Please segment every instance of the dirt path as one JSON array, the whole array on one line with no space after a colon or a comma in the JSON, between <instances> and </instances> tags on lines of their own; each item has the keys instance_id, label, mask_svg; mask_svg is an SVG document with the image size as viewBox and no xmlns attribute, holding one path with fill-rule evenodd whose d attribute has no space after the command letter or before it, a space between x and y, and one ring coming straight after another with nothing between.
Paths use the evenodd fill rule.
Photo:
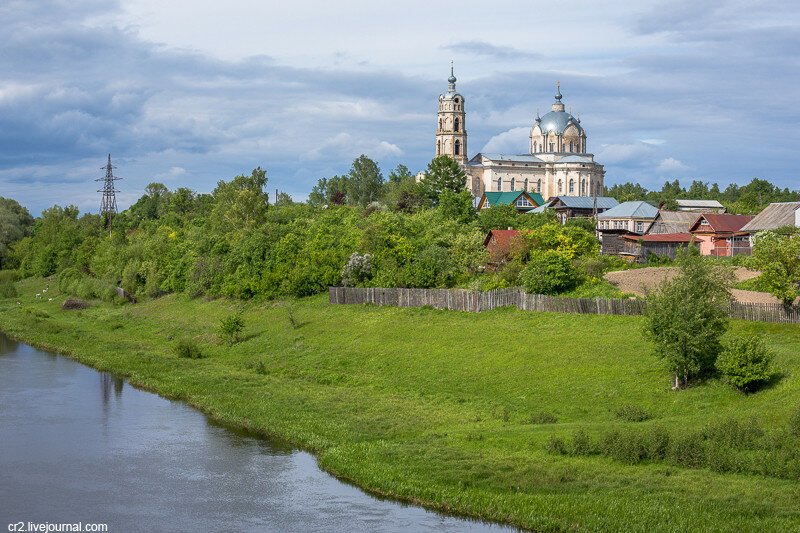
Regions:
<instances>
[{"instance_id":1,"label":"dirt path","mask_svg":"<svg viewBox=\"0 0 800 533\"><path fill-rule=\"evenodd\" d=\"M643 296L654 291L663 280L673 278L678 272L677 267L650 267L623 271L608 272L604 277L624 292ZM759 303L781 303L778 299L767 293L752 291L733 289L732 293L735 299L742 302ZM761 273L743 268L738 266L735 270L736 281L742 281L757 277Z\"/></svg>"}]
</instances>

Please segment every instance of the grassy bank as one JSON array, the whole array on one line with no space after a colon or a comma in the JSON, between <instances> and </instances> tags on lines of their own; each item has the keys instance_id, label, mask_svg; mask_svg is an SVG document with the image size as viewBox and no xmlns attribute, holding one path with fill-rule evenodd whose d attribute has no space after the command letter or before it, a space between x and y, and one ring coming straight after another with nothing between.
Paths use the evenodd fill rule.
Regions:
<instances>
[{"instance_id":1,"label":"grassy bank","mask_svg":"<svg viewBox=\"0 0 800 533\"><path fill-rule=\"evenodd\" d=\"M20 339L69 354L94 367L119 373L138 385L193 404L219 420L277 437L315 452L324 468L375 492L441 509L506 522L536 530L720 531L793 530L800 528L800 482L776 476L720 472L704 468L684 468L665 461L646 461L633 465L601 455L551 453L546 449L554 437L570 442L578 428L596 440L609 430L659 427L671 432L704 427L715 420L756 418L766 432L785 428L800 401L800 327L740 322L734 328L765 333L784 377L756 395L744 396L715 381L679 392L669 390L669 377L641 337L641 318L629 317L528 313L506 310L475 314L428 310L329 305L324 297L260 304L170 296L134 305L116 306L96 302L87 310L63 311L53 283L43 299L33 297L45 286L41 279L18 282L19 298L0 300L0 329ZM242 342L230 347L216 339L219 319L241 310L246 324ZM184 337L197 339L206 358L177 358L172 347ZM631 423L618 414L634 407L648 414L649 420Z\"/></svg>"}]
</instances>

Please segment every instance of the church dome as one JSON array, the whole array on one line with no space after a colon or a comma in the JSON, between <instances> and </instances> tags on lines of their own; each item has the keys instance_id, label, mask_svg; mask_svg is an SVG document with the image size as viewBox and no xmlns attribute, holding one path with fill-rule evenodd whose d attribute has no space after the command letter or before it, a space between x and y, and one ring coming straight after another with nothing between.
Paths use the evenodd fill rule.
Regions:
<instances>
[{"instance_id":1,"label":"church dome","mask_svg":"<svg viewBox=\"0 0 800 533\"><path fill-rule=\"evenodd\" d=\"M571 125L575 126L579 134L583 132L583 129L580 125L579 120L574 117L569 113L565 111L550 111L543 116L537 119L536 123L540 128L543 133L547 132L557 134L563 134L567 127Z\"/></svg>"}]
</instances>

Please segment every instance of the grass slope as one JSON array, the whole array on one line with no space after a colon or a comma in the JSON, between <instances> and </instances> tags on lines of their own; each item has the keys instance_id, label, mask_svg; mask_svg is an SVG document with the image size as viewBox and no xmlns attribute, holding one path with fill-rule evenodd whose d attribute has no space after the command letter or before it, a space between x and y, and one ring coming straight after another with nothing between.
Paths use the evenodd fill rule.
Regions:
<instances>
[{"instance_id":1,"label":"grass slope","mask_svg":"<svg viewBox=\"0 0 800 533\"><path fill-rule=\"evenodd\" d=\"M315 452L324 468L371 491L440 509L509 523L535 530L717 531L800 530L800 483L762 476L720 473L680 468L661 463L627 465L605 458L549 455L544 446L552 435L570 436L578 427L590 433L632 426L613 414L623 405L641 406L655 417L639 426L657 423L669 428L697 427L720 417L756 418L767 428L785 425L793 409L800 403L800 327L737 322L734 329L763 332L777 355L776 362L785 375L774 387L746 397L715 381L680 392L669 390L669 377L641 337L641 318L521 312L506 310L475 314L431 310L328 305L325 297L265 304L194 300L175 295L135 305L114 306L97 302L84 311L61 311L62 297L49 290L52 302L35 299L43 280L18 282L19 298L0 300L0 329L15 337L68 354L89 365L126 376L135 384L190 403L219 420L279 438ZM242 309L246 325L243 341L231 348L217 341L215 332L221 318ZM195 360L177 358L171 347L186 336L198 339L208 358ZM545 411L557 417L557 424L534 424L531 417Z\"/></svg>"}]
</instances>

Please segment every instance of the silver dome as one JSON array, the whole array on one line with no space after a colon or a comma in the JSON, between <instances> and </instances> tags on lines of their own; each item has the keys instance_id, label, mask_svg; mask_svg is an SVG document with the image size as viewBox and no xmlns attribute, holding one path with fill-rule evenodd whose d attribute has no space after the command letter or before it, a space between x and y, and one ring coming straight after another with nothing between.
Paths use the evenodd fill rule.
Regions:
<instances>
[{"instance_id":1,"label":"silver dome","mask_svg":"<svg viewBox=\"0 0 800 533\"><path fill-rule=\"evenodd\" d=\"M569 113L564 111L552 111L547 113L538 120L536 122L540 127L543 133L548 132L559 134L563 134L564 131L571 123L577 128L579 135L583 130L578 120Z\"/></svg>"}]
</instances>

